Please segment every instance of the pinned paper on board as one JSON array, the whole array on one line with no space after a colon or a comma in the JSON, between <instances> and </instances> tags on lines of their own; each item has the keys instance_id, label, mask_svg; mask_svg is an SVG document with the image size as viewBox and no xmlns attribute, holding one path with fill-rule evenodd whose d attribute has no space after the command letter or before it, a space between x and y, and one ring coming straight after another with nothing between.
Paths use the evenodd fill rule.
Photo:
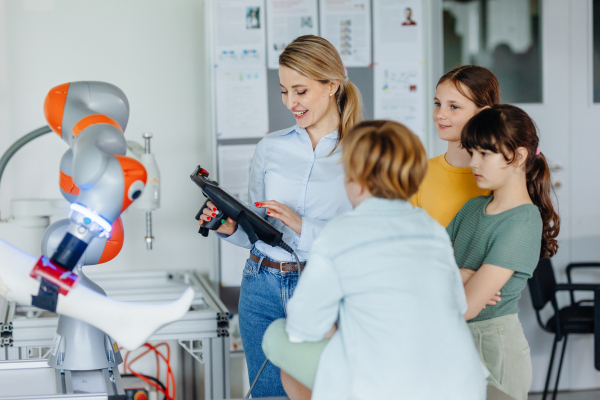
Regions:
<instances>
[{"instance_id":1,"label":"pinned paper on board","mask_svg":"<svg viewBox=\"0 0 600 400\"><path fill-rule=\"evenodd\" d=\"M229 139L261 137L268 132L268 118L267 85L265 57L266 30L265 25L265 0L220 0L215 3L216 32L215 61L215 94L217 139Z\"/></svg>"},{"instance_id":2,"label":"pinned paper on board","mask_svg":"<svg viewBox=\"0 0 600 400\"><path fill-rule=\"evenodd\" d=\"M264 64L265 56L264 52L266 33L264 18L265 10L264 1L258 0L220 0L215 3L216 34L215 58L218 65L225 64L255 64L259 65Z\"/></svg>"},{"instance_id":3,"label":"pinned paper on board","mask_svg":"<svg viewBox=\"0 0 600 400\"><path fill-rule=\"evenodd\" d=\"M218 148L218 158L219 184L226 190L239 200L248 204L248 189L250 173L256 147L255 143L250 145L220 145Z\"/></svg>"},{"instance_id":4,"label":"pinned paper on board","mask_svg":"<svg viewBox=\"0 0 600 400\"><path fill-rule=\"evenodd\" d=\"M423 54L422 0L373 0L374 38L374 62L423 62Z\"/></svg>"},{"instance_id":5,"label":"pinned paper on board","mask_svg":"<svg viewBox=\"0 0 600 400\"><path fill-rule=\"evenodd\" d=\"M371 65L371 0L320 0L320 19L321 35L335 46L339 53L345 67L365 67Z\"/></svg>"},{"instance_id":6,"label":"pinned paper on board","mask_svg":"<svg viewBox=\"0 0 600 400\"><path fill-rule=\"evenodd\" d=\"M249 179L256 145L222 145L218 147L218 173L220 186L226 190L239 200L248 204L248 191ZM221 284L224 286L240 286L242 280L243 270L245 262L248 257L248 249L236 246L221 239L220 244L221 276Z\"/></svg>"},{"instance_id":7,"label":"pinned paper on board","mask_svg":"<svg viewBox=\"0 0 600 400\"><path fill-rule=\"evenodd\" d=\"M424 140L424 120L423 87L422 66L418 64L379 63L374 67L375 75L375 118L394 120L403 124Z\"/></svg>"},{"instance_id":8,"label":"pinned paper on board","mask_svg":"<svg viewBox=\"0 0 600 400\"><path fill-rule=\"evenodd\" d=\"M219 66L215 71L216 79L216 105L217 139L224 139L262 137L268 132L268 115L266 67Z\"/></svg>"},{"instance_id":9,"label":"pinned paper on board","mask_svg":"<svg viewBox=\"0 0 600 400\"><path fill-rule=\"evenodd\" d=\"M268 65L268 69L277 69L279 65L278 61L279 55L283 52L284 48L296 38L305 35L318 35L317 0L267 0L267 29L268 41L267 45Z\"/></svg>"},{"instance_id":10,"label":"pinned paper on board","mask_svg":"<svg viewBox=\"0 0 600 400\"><path fill-rule=\"evenodd\" d=\"M405 125L425 141L425 94L423 46L422 0L373 0L374 40L374 118L379 119L389 119L397 121Z\"/></svg>"}]
</instances>

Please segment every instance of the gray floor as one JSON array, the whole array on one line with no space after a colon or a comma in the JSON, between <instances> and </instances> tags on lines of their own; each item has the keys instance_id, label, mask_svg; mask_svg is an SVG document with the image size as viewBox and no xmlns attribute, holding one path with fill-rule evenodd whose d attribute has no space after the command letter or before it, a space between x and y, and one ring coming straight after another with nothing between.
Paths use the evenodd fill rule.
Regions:
<instances>
[{"instance_id":1,"label":"gray floor","mask_svg":"<svg viewBox=\"0 0 600 400\"><path fill-rule=\"evenodd\" d=\"M555 400L581 400L600 399L600 390L594 390L590 391L565 392L559 392ZM530 394L527 400L542 400L542 395L540 394ZM549 400L553 397L551 391L547 397L547 400Z\"/></svg>"},{"instance_id":2,"label":"gray floor","mask_svg":"<svg viewBox=\"0 0 600 400\"><path fill-rule=\"evenodd\" d=\"M595 390L591 391L565 392L559 392L557 396L556 400L583 400L600 399L600 390ZM527 400L541 400L542 396L541 394L531 394ZM269 400L286 400L287 398L282 397L280 398L269 398ZM550 400L552 397L552 393L549 393L547 400Z\"/></svg>"}]
</instances>

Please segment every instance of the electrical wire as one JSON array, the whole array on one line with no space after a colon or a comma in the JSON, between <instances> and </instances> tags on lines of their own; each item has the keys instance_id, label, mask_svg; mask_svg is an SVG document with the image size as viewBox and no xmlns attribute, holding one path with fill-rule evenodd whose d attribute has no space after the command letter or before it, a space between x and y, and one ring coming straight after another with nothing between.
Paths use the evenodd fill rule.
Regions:
<instances>
[{"instance_id":1,"label":"electrical wire","mask_svg":"<svg viewBox=\"0 0 600 400\"><path fill-rule=\"evenodd\" d=\"M161 392L166 396L167 400L173 400L175 397L175 384L173 375L172 371L170 367L170 348L167 343L161 343L157 346L153 346L147 343L143 345L149 349L139 355L131 361L128 365L125 362L124 367L124 372L126 372L125 368L129 368L130 372L154 387ZM154 351L157 358L157 378L160 379L160 372L159 357L166 361L167 367L167 382L165 390L162 390L152 383L143 378L143 376L135 371L132 370L131 365L133 363L150 352ZM156 349L162 345L167 346L167 359L161 352ZM173 396L170 395L170 385L171 381L173 384ZM130 353L126 354L126 358L128 357Z\"/></svg>"},{"instance_id":2,"label":"electrical wire","mask_svg":"<svg viewBox=\"0 0 600 400\"><path fill-rule=\"evenodd\" d=\"M295 258L298 270L298 277L300 277L301 273L301 271L300 262L298 257L294 250L282 240L281 239L278 245L277 243L277 247L280 247L291 254Z\"/></svg>"},{"instance_id":3,"label":"electrical wire","mask_svg":"<svg viewBox=\"0 0 600 400\"><path fill-rule=\"evenodd\" d=\"M8 148L5 152L0 159L0 183L2 178L3 173L7 165L11 158L15 155L18 150L31 141L45 134L52 132L51 128L48 126L43 126L25 135L19 139Z\"/></svg>"},{"instance_id":4,"label":"electrical wire","mask_svg":"<svg viewBox=\"0 0 600 400\"><path fill-rule=\"evenodd\" d=\"M147 348L144 352L140 354L128 363L127 359L132 352L128 351L124 358L123 369L125 375L129 369L129 372L133 375L137 377L155 388L160 392L164 394L166 400L174 400L176 395L176 386L173 372L170 365L170 346L165 341L154 346L146 342L143 346ZM157 362L157 376L156 380L160 381L160 360L165 361L167 372L166 385L161 386L147 378L142 374L135 371L131 368L132 364L140 359L144 356L154 350ZM157 349L162 346L167 346L167 357L162 352ZM171 395L171 384L173 389Z\"/></svg>"},{"instance_id":5,"label":"electrical wire","mask_svg":"<svg viewBox=\"0 0 600 400\"><path fill-rule=\"evenodd\" d=\"M158 385L164 390L166 391L166 389L163 383L159 380L157 378L142 374L138 374L154 382ZM133 374L124 374L120 376L122 377L121 378L135 377L139 377ZM163 400L167 400L166 394L165 396L163 393Z\"/></svg>"},{"instance_id":6,"label":"electrical wire","mask_svg":"<svg viewBox=\"0 0 600 400\"><path fill-rule=\"evenodd\" d=\"M246 398L250 398L250 396L256 384L264 369L265 368L268 361L266 358L262 365L250 388L248 392L245 397Z\"/></svg>"}]
</instances>

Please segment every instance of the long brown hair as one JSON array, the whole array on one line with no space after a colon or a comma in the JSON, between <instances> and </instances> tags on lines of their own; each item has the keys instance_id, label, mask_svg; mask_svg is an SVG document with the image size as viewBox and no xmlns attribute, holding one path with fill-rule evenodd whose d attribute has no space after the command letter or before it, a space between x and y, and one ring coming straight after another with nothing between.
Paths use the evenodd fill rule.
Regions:
<instances>
[{"instance_id":1,"label":"long brown hair","mask_svg":"<svg viewBox=\"0 0 600 400\"><path fill-rule=\"evenodd\" d=\"M556 238L560 229L560 219L558 214L554 209L551 195L554 194L551 179L550 169L543 153L537 151L539 147L539 139L536 126L532 119L521 109L512 105L500 104L481 111L467 122L462 131L461 144L464 148L470 151L476 148L485 149L495 153L502 153L507 162L514 163L517 149L522 147L529 151L524 165L526 176L528 193L532 201L539 209L543 223L542 244L540 258L549 258L556 254L558 247Z\"/></svg>"},{"instance_id":2,"label":"long brown hair","mask_svg":"<svg viewBox=\"0 0 600 400\"><path fill-rule=\"evenodd\" d=\"M340 85L335 95L340 114L340 125L338 129L338 142L334 149L339 145L346 134L353 126L362 120L362 100L359 90L353 83L346 79L346 74L344 66L339 54L333 45L322 37L311 35L305 35L297 38L287 46L279 57L279 65L287 67L306 77L326 84L335 79L340 80Z\"/></svg>"},{"instance_id":3,"label":"long brown hair","mask_svg":"<svg viewBox=\"0 0 600 400\"><path fill-rule=\"evenodd\" d=\"M474 103L478 108L482 108L486 106L491 106L500 102L500 88L499 83L496 77L491 71L486 68L474 65L466 65L455 68L443 75L439 80L436 88L442 83L447 81L451 82L460 93ZM467 87L469 94L463 89Z\"/></svg>"}]
</instances>

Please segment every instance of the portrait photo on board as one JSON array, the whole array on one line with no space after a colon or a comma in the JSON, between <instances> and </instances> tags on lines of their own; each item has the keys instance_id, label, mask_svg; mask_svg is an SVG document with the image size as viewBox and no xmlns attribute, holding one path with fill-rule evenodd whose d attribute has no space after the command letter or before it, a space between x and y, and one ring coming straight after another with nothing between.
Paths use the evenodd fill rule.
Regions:
<instances>
[{"instance_id":1,"label":"portrait photo on board","mask_svg":"<svg viewBox=\"0 0 600 400\"><path fill-rule=\"evenodd\" d=\"M247 7L246 12L246 29L260 29L260 18L259 20L260 7Z\"/></svg>"}]
</instances>

